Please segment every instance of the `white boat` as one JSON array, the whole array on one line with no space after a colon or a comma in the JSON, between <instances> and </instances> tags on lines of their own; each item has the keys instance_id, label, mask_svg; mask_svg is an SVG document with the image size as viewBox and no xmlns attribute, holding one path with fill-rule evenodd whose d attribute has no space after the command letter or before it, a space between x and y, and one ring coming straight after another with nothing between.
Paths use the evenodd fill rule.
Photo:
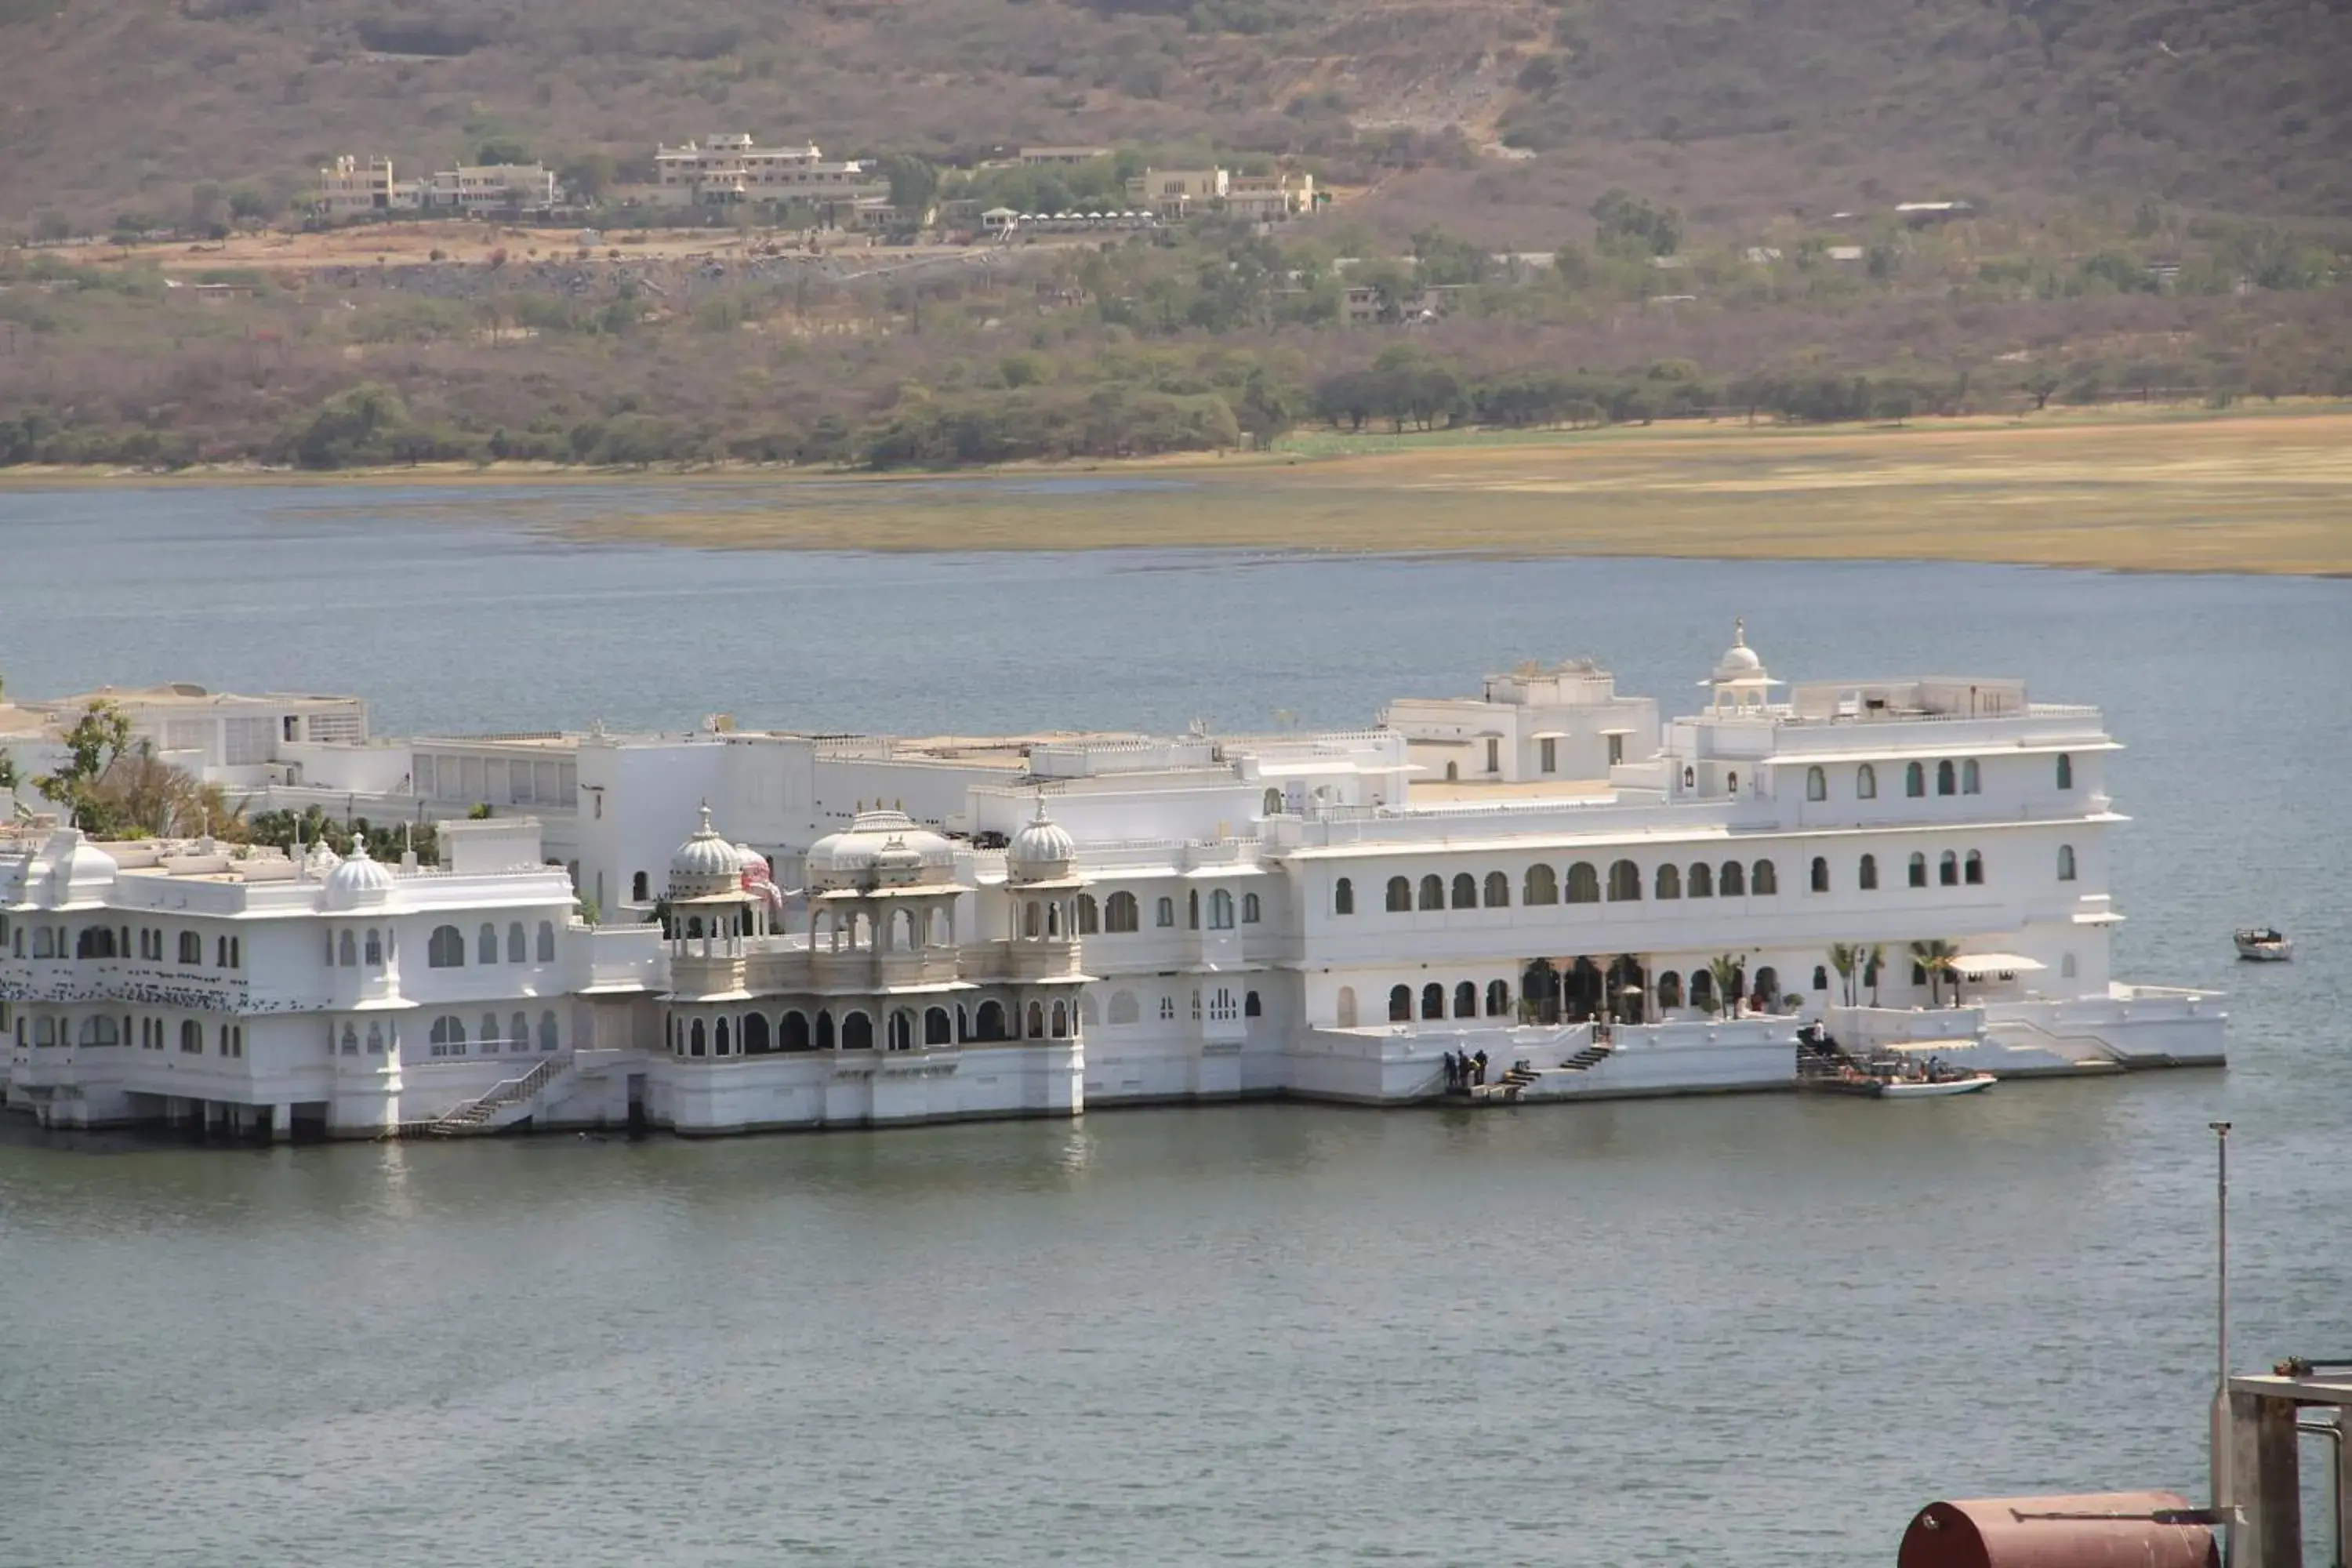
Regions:
<instances>
[{"instance_id":1,"label":"white boat","mask_svg":"<svg viewBox=\"0 0 2352 1568\"><path fill-rule=\"evenodd\" d=\"M1977 1092L1991 1086L1996 1080L1990 1073L1979 1073L1969 1077L1933 1081L1882 1080L1876 1089L1876 1097L1901 1099L1946 1097Z\"/></svg>"},{"instance_id":2,"label":"white boat","mask_svg":"<svg viewBox=\"0 0 2352 1568\"><path fill-rule=\"evenodd\" d=\"M2239 956L2243 960L2277 962L2291 959L2293 952L2293 942L2274 928L2249 928L2235 931L2233 938Z\"/></svg>"}]
</instances>

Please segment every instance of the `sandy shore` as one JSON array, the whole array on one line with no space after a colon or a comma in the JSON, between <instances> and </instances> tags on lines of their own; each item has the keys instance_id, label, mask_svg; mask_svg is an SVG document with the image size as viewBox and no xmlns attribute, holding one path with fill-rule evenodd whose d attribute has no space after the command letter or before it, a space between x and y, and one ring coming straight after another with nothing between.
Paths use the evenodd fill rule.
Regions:
<instances>
[{"instance_id":1,"label":"sandy shore","mask_svg":"<svg viewBox=\"0 0 2352 1568\"><path fill-rule=\"evenodd\" d=\"M1723 423L1519 437L1478 435L1357 444L1376 449L1046 467L921 478L748 469L622 474L501 466L292 477L227 473L137 479L146 484L267 482L414 491L337 512L394 509L545 528L585 539L655 540L711 549L991 550L1202 547L1296 551L1967 561L2147 571L2352 575L2352 411L2338 407L2224 416L2178 414L1936 422L1898 428L1779 429ZM15 485L127 481L123 478L12 470Z\"/></svg>"}]
</instances>

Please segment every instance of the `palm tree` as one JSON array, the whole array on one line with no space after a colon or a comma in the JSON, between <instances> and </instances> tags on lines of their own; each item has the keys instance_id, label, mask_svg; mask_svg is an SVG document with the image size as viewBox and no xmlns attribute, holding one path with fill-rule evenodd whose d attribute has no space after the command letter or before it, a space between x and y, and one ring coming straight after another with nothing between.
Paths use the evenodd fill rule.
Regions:
<instances>
[{"instance_id":1,"label":"palm tree","mask_svg":"<svg viewBox=\"0 0 2352 1568\"><path fill-rule=\"evenodd\" d=\"M1727 1017L1734 1013L1742 981L1739 961L1735 954L1723 953L1709 961L1708 967L1717 1007Z\"/></svg>"},{"instance_id":2,"label":"palm tree","mask_svg":"<svg viewBox=\"0 0 2352 1568\"><path fill-rule=\"evenodd\" d=\"M1873 943L1868 949L1865 961L1864 977L1871 989L1872 1005L1875 1009L1879 1005L1879 981L1885 960L1885 950L1883 944Z\"/></svg>"},{"instance_id":3,"label":"palm tree","mask_svg":"<svg viewBox=\"0 0 2352 1568\"><path fill-rule=\"evenodd\" d=\"M1909 950L1913 962L1927 973L1931 990L1931 1005L1940 1005L1940 987L1942 977L1949 973L1955 993L1955 1006L1959 1003L1959 979L1955 963L1958 954L1954 944L1942 939L1911 942Z\"/></svg>"},{"instance_id":4,"label":"palm tree","mask_svg":"<svg viewBox=\"0 0 2352 1568\"><path fill-rule=\"evenodd\" d=\"M1839 942L1831 944L1828 951L1829 963L1840 979L1845 1003L1849 1007L1855 1004L1855 975L1864 957L1863 950L1858 945Z\"/></svg>"}]
</instances>

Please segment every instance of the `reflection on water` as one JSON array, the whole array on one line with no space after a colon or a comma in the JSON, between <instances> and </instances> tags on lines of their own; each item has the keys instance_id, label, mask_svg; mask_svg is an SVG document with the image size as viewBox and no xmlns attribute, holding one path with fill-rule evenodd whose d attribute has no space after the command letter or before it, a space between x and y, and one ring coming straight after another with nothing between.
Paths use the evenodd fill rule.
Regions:
<instances>
[{"instance_id":1,"label":"reflection on water","mask_svg":"<svg viewBox=\"0 0 2352 1568\"><path fill-rule=\"evenodd\" d=\"M1078 724L1362 722L1391 694L1461 688L1522 656L1602 653L1630 688L1674 698L1710 665L1736 613L1782 676L1971 668L2026 674L2042 696L2101 701L2121 739L2116 871L2124 973L2232 989L2232 1071L2025 1086L1927 1106L1765 1098L1422 1114L1276 1105L1100 1113L1082 1121L718 1142L570 1138L227 1152L105 1134L48 1143L0 1123L0 1486L8 1563L604 1563L1127 1561L1856 1563L1885 1562L1911 1509L1932 1496L2133 1484L2201 1489L2212 1117L2234 1120L2241 1361L2310 1349L2339 1324L2347 1279L2329 1228L2351 1201L2352 1050L2335 1004L2352 850L2319 811L2352 768L2338 671L2352 665L2352 584L2109 577L1940 566L1246 559L1194 552L1086 557L709 556L448 527L394 491L0 495L0 668L17 692L176 678L221 686L362 690L385 730L679 723L716 708L750 721L897 730ZM2228 930L2261 919L2298 937L2294 964L2236 965ZM887 660L844 652L843 624L893 631Z\"/></svg>"}]
</instances>

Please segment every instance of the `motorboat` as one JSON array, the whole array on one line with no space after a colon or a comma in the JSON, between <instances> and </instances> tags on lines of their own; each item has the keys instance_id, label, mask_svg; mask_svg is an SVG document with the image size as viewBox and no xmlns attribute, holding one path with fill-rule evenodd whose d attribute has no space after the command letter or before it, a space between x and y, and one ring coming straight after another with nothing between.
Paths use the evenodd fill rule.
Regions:
<instances>
[{"instance_id":1,"label":"motorboat","mask_svg":"<svg viewBox=\"0 0 2352 1568\"><path fill-rule=\"evenodd\" d=\"M1997 1080L1992 1074L1980 1072L1967 1076L1928 1080L1883 1079L1878 1081L1875 1091L1876 1098L1888 1099L1939 1098L1978 1092L1989 1088Z\"/></svg>"},{"instance_id":2,"label":"motorboat","mask_svg":"<svg viewBox=\"0 0 2352 1568\"><path fill-rule=\"evenodd\" d=\"M2276 962L2291 959L2293 952L2293 942L2275 928L2242 928L2234 932L2233 938L2239 956L2243 960Z\"/></svg>"}]
</instances>

